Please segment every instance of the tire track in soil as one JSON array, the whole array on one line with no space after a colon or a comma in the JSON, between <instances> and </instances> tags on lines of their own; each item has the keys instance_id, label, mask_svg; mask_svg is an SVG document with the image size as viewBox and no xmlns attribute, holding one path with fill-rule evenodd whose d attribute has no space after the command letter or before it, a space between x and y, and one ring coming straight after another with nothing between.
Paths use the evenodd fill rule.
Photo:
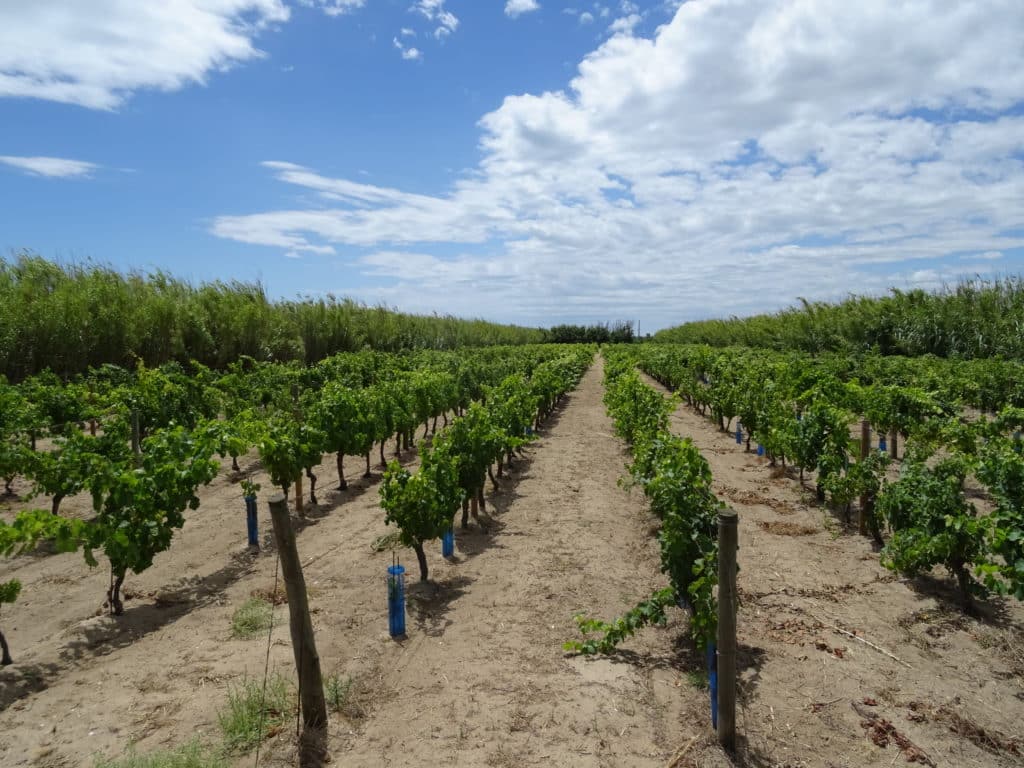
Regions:
<instances>
[{"instance_id":1,"label":"tire track in soil","mask_svg":"<svg viewBox=\"0 0 1024 768\"><path fill-rule=\"evenodd\" d=\"M488 488L489 530L456 531L456 558L442 561L439 542L428 551L432 584L409 586L408 640L388 639L384 574L391 552L372 552L373 541L388 531L378 504L379 467L370 480L351 480L360 459L348 460L350 491L337 493L333 456L318 468L321 505L298 533L322 669L357 680L347 714L332 714L330 746L336 765L579 766L663 766L678 746L706 728L705 695L688 686L675 641L686 632L676 616L666 630L648 629L624 645L627 652L615 660L566 658L560 644L577 635L574 613L612 619L664 582L650 516L640 494L617 487L628 458L603 410L600 361L567 399L495 494ZM217 717L231 685L263 673L266 642L231 639L230 615L251 593L273 585L275 559L269 546L256 558L245 555L244 518L239 489L222 475L200 493L202 505L151 570L126 582L134 594L123 618L94 617L106 576L86 568L78 554L19 559L4 568L31 583L25 598L4 612L4 622L19 627L16 666L0 671L0 693L17 691L0 709L0 765L64 768L92 766L94 754L116 755L133 741L140 752L181 743L196 735L218 739ZM295 678L284 606L272 634L271 669ZM288 764L293 755L291 733L283 733L266 743L260 764ZM265 543L271 536L263 500L259 522ZM402 557L417 575L411 550ZM251 766L251 755L237 759L237 766ZM265 494L270 482L258 471Z\"/></svg>"},{"instance_id":2,"label":"tire track in soil","mask_svg":"<svg viewBox=\"0 0 1024 768\"><path fill-rule=\"evenodd\" d=\"M1024 680L1015 679L1005 660L978 642L993 633L1024 632L1024 606L1014 601L999 602L995 625L965 617L934 594L916 589L880 565L869 539L846 531L832 513L815 503L813 490L759 457L683 404L670 416L673 432L691 439L710 464L715 494L739 513L739 586L740 702L737 720L742 765L777 765L825 768L836 766L887 766L904 760L893 747L879 748L866 737L861 717L850 704L867 698L877 700L876 714L889 720L941 766L1017 766L1018 757L987 752L938 723L926 723L908 706L914 701L933 706L949 705L969 720L1012 737L1023 738L1020 723L1024 721ZM855 633L898 656L910 669L856 640L835 631L834 626ZM668 391L648 376L643 378L660 392Z\"/></svg>"}]
</instances>

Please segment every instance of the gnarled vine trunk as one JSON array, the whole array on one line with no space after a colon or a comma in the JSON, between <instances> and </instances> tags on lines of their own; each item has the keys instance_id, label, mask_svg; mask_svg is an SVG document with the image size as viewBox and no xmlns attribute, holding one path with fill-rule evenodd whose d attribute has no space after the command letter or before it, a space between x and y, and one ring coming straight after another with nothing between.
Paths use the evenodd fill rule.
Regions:
<instances>
[{"instance_id":1,"label":"gnarled vine trunk","mask_svg":"<svg viewBox=\"0 0 1024 768\"><path fill-rule=\"evenodd\" d=\"M367 478L371 477L371 454L369 450L365 456L366 468L363 477Z\"/></svg>"},{"instance_id":2,"label":"gnarled vine trunk","mask_svg":"<svg viewBox=\"0 0 1024 768\"><path fill-rule=\"evenodd\" d=\"M8 645L2 631L0 631L0 666L7 666L13 664L13 659L11 658Z\"/></svg>"},{"instance_id":3,"label":"gnarled vine trunk","mask_svg":"<svg viewBox=\"0 0 1024 768\"><path fill-rule=\"evenodd\" d=\"M346 490L348 486L347 482L344 477L343 460L343 452L339 451L337 454L336 463L339 480L338 490Z\"/></svg>"},{"instance_id":4,"label":"gnarled vine trunk","mask_svg":"<svg viewBox=\"0 0 1024 768\"><path fill-rule=\"evenodd\" d=\"M124 610L123 604L120 597L120 591L125 578L125 573L121 572L120 574L116 574L113 582L107 593L109 606L112 614L116 616L122 615Z\"/></svg>"},{"instance_id":5,"label":"gnarled vine trunk","mask_svg":"<svg viewBox=\"0 0 1024 768\"><path fill-rule=\"evenodd\" d=\"M428 577L428 566L423 546L421 542L413 543L413 548L416 554L420 569L420 581L427 581Z\"/></svg>"},{"instance_id":6,"label":"gnarled vine trunk","mask_svg":"<svg viewBox=\"0 0 1024 768\"><path fill-rule=\"evenodd\" d=\"M310 482L309 496L311 505L317 505L318 501L315 495L315 489L317 482L317 476L312 471L312 469L307 467L305 473Z\"/></svg>"}]
</instances>

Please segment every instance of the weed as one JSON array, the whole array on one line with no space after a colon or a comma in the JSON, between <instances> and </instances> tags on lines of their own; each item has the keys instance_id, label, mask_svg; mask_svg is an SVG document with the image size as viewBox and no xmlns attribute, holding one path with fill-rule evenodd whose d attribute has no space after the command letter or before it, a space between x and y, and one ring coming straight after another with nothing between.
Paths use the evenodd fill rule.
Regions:
<instances>
[{"instance_id":1,"label":"weed","mask_svg":"<svg viewBox=\"0 0 1024 768\"><path fill-rule=\"evenodd\" d=\"M273 606L267 601L259 597L252 597L236 610L231 619L231 629L233 637L241 639L249 639L267 631L273 624Z\"/></svg>"},{"instance_id":2,"label":"weed","mask_svg":"<svg viewBox=\"0 0 1024 768\"><path fill-rule=\"evenodd\" d=\"M267 679L265 694L263 681L245 678L238 686L229 689L227 709L218 714L218 721L224 737L225 749L234 752L247 752L267 737L278 732L287 718L295 712L295 702L288 680L276 673Z\"/></svg>"},{"instance_id":3,"label":"weed","mask_svg":"<svg viewBox=\"0 0 1024 768\"><path fill-rule=\"evenodd\" d=\"M220 751L212 748L196 739L171 750L163 750L142 754L137 753L131 748L123 756L115 758L96 758L95 768L227 768L228 762Z\"/></svg>"}]
</instances>

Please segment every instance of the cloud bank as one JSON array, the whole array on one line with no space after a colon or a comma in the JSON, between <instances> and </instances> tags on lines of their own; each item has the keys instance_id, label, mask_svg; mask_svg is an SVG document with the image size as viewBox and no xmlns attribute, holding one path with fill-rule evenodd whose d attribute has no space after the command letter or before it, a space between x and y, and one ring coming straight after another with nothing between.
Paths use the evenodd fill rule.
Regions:
<instances>
[{"instance_id":1,"label":"cloud bank","mask_svg":"<svg viewBox=\"0 0 1024 768\"><path fill-rule=\"evenodd\" d=\"M576 76L561 91L511 96L480 120L480 165L448 188L427 196L330 177L280 160L264 164L282 182L319 195L316 207L217 217L211 231L237 241L346 258L380 285L363 297L417 309L434 309L536 323L640 316L649 328L687 318L775 308L799 295L825 298L881 290L893 283L929 285L971 270L985 273L1001 265L989 255L1024 247L1024 5L1017 0L953 4L939 0L897 5L886 0L690 0L649 37L638 36L631 18L579 63ZM443 2L420 0L424 15L441 11Z\"/></svg>"}]
</instances>

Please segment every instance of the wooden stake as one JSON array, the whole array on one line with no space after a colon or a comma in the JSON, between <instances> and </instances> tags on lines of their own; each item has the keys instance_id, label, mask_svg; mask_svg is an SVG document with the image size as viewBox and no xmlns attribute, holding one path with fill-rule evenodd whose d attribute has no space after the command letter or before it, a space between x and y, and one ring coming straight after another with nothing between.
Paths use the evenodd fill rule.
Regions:
<instances>
[{"instance_id":1,"label":"wooden stake","mask_svg":"<svg viewBox=\"0 0 1024 768\"><path fill-rule=\"evenodd\" d=\"M726 750L733 751L735 746L736 670L736 556L738 541L738 516L734 510L728 509L719 514L719 564L717 662L718 689L717 693L719 741Z\"/></svg>"},{"instance_id":2,"label":"wooden stake","mask_svg":"<svg viewBox=\"0 0 1024 768\"><path fill-rule=\"evenodd\" d=\"M295 490L295 509L296 513L300 518L305 516L304 511L303 484L301 473L294 482Z\"/></svg>"},{"instance_id":3,"label":"wooden stake","mask_svg":"<svg viewBox=\"0 0 1024 768\"><path fill-rule=\"evenodd\" d=\"M285 496L278 492L270 498L269 505L289 606L291 636L300 689L300 704L303 722L303 730L300 740L300 766L321 766L325 752L327 715L319 657L316 647L304 578Z\"/></svg>"},{"instance_id":4,"label":"wooden stake","mask_svg":"<svg viewBox=\"0 0 1024 768\"><path fill-rule=\"evenodd\" d=\"M871 511L869 508L870 502L867 494L862 494L859 499L858 527L860 535L868 535L868 518ZM869 456L871 448L871 431L869 421L864 418L861 423L861 435L860 458L862 462Z\"/></svg>"}]
</instances>

